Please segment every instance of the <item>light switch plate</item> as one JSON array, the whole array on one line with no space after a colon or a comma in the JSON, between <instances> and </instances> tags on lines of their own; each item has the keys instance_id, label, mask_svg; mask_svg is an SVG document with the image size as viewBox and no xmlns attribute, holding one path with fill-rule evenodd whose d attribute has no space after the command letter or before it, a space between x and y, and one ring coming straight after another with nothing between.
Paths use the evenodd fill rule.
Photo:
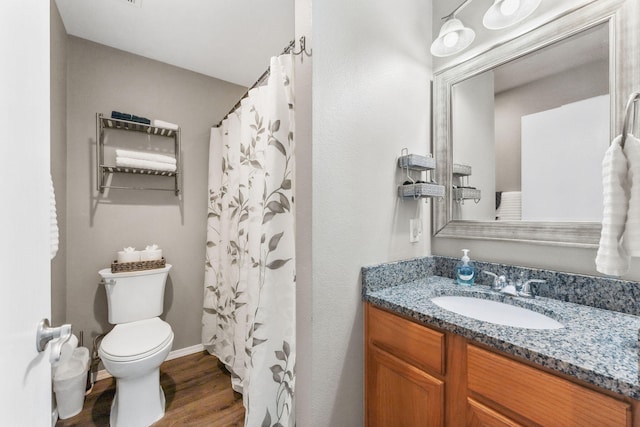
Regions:
<instances>
[{"instance_id":1,"label":"light switch plate","mask_svg":"<svg viewBox=\"0 0 640 427\"><path fill-rule=\"evenodd\" d=\"M421 220L418 218L416 219L410 219L410 236L409 241L412 243L419 242L422 232L422 224Z\"/></svg>"}]
</instances>

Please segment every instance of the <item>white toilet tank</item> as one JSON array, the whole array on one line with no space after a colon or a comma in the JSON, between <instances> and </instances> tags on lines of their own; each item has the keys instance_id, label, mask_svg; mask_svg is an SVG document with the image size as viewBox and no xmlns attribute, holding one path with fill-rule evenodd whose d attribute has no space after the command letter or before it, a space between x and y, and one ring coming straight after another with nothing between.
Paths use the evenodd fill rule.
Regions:
<instances>
[{"instance_id":1,"label":"white toilet tank","mask_svg":"<svg viewBox=\"0 0 640 427\"><path fill-rule=\"evenodd\" d=\"M153 318L162 315L163 308L165 284L171 265L167 263L164 268L120 273L112 273L110 268L100 270L99 275L103 278L106 291L108 306L108 321L112 324L118 324Z\"/></svg>"}]
</instances>

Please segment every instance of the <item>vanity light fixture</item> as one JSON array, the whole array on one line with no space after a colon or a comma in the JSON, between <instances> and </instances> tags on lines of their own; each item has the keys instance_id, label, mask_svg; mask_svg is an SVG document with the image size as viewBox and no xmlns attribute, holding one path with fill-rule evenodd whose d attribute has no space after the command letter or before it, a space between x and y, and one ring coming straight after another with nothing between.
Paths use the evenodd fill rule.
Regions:
<instances>
[{"instance_id":1,"label":"vanity light fixture","mask_svg":"<svg viewBox=\"0 0 640 427\"><path fill-rule=\"evenodd\" d=\"M488 9L483 18L483 25L487 28L493 30L502 29L508 27L524 20L536 10L540 4L542 0L495 0L493 5Z\"/></svg>"},{"instance_id":2,"label":"vanity light fixture","mask_svg":"<svg viewBox=\"0 0 640 427\"><path fill-rule=\"evenodd\" d=\"M432 42L430 50L432 55L438 57L444 57L456 54L467 48L475 40L475 33L471 28L465 27L461 21L455 16L473 0L466 0L451 13L443 18L445 21L441 28L438 37ZM488 9L483 18L483 24L487 29L494 30L502 29L523 21L537 9L542 0L494 0L494 4Z\"/></svg>"},{"instance_id":3,"label":"vanity light fixture","mask_svg":"<svg viewBox=\"0 0 640 427\"><path fill-rule=\"evenodd\" d=\"M452 17L443 24L440 30L438 38L432 43L430 51L431 51L432 55L439 57L446 57L457 53L465 49L472 43L475 38L475 33L472 29L465 27L459 19Z\"/></svg>"},{"instance_id":4,"label":"vanity light fixture","mask_svg":"<svg viewBox=\"0 0 640 427\"><path fill-rule=\"evenodd\" d=\"M444 57L456 54L468 47L472 43L475 38L475 33L472 29L465 27L461 21L455 15L473 0L466 0L451 13L442 19L447 19L441 28L438 37L432 42L430 50L432 55L439 57Z\"/></svg>"}]
</instances>

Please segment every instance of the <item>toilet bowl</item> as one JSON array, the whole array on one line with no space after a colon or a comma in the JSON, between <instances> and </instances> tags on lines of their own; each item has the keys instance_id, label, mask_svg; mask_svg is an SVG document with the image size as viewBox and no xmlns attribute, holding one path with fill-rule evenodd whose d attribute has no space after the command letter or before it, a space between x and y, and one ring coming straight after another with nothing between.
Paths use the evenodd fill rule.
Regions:
<instances>
[{"instance_id":1,"label":"toilet bowl","mask_svg":"<svg viewBox=\"0 0 640 427\"><path fill-rule=\"evenodd\" d=\"M114 427L127 427L148 426L163 417L165 410L165 397L159 382L159 368L170 352L173 342L174 335L169 324L156 317L151 319L116 325L112 331L104 337L98 352L105 368L116 380L116 392L111 406L110 425Z\"/></svg>"},{"instance_id":2,"label":"toilet bowl","mask_svg":"<svg viewBox=\"0 0 640 427\"><path fill-rule=\"evenodd\" d=\"M167 357L172 347L174 335L170 325L157 316L162 315L165 283L171 265L167 264L165 268L153 270L122 273L112 273L108 268L100 271L107 296L109 312L109 323L116 325L102 340L98 352L105 368L116 380L116 392L111 406L110 423L111 427L147 427L163 417L165 410L165 397L159 381L159 369L161 364Z\"/></svg>"}]
</instances>

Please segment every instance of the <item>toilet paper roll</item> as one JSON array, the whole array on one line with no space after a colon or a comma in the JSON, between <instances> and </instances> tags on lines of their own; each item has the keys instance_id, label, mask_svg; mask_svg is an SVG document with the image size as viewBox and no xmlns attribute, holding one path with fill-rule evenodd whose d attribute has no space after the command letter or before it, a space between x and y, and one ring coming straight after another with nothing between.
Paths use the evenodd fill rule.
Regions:
<instances>
[{"instance_id":1,"label":"toilet paper roll","mask_svg":"<svg viewBox=\"0 0 640 427\"><path fill-rule=\"evenodd\" d=\"M157 249L155 250L145 250L141 251L140 256L140 260L143 261L148 261L161 260L162 258L162 251L161 249Z\"/></svg>"},{"instance_id":2,"label":"toilet paper roll","mask_svg":"<svg viewBox=\"0 0 640 427\"><path fill-rule=\"evenodd\" d=\"M118 263L122 263L139 262L141 259L140 251L118 251L117 258Z\"/></svg>"},{"instance_id":3,"label":"toilet paper roll","mask_svg":"<svg viewBox=\"0 0 640 427\"><path fill-rule=\"evenodd\" d=\"M54 368L55 368L68 360L72 357L74 351L78 346L79 341L77 337L73 333L68 340L61 346L60 355L59 359L51 363Z\"/></svg>"}]
</instances>

